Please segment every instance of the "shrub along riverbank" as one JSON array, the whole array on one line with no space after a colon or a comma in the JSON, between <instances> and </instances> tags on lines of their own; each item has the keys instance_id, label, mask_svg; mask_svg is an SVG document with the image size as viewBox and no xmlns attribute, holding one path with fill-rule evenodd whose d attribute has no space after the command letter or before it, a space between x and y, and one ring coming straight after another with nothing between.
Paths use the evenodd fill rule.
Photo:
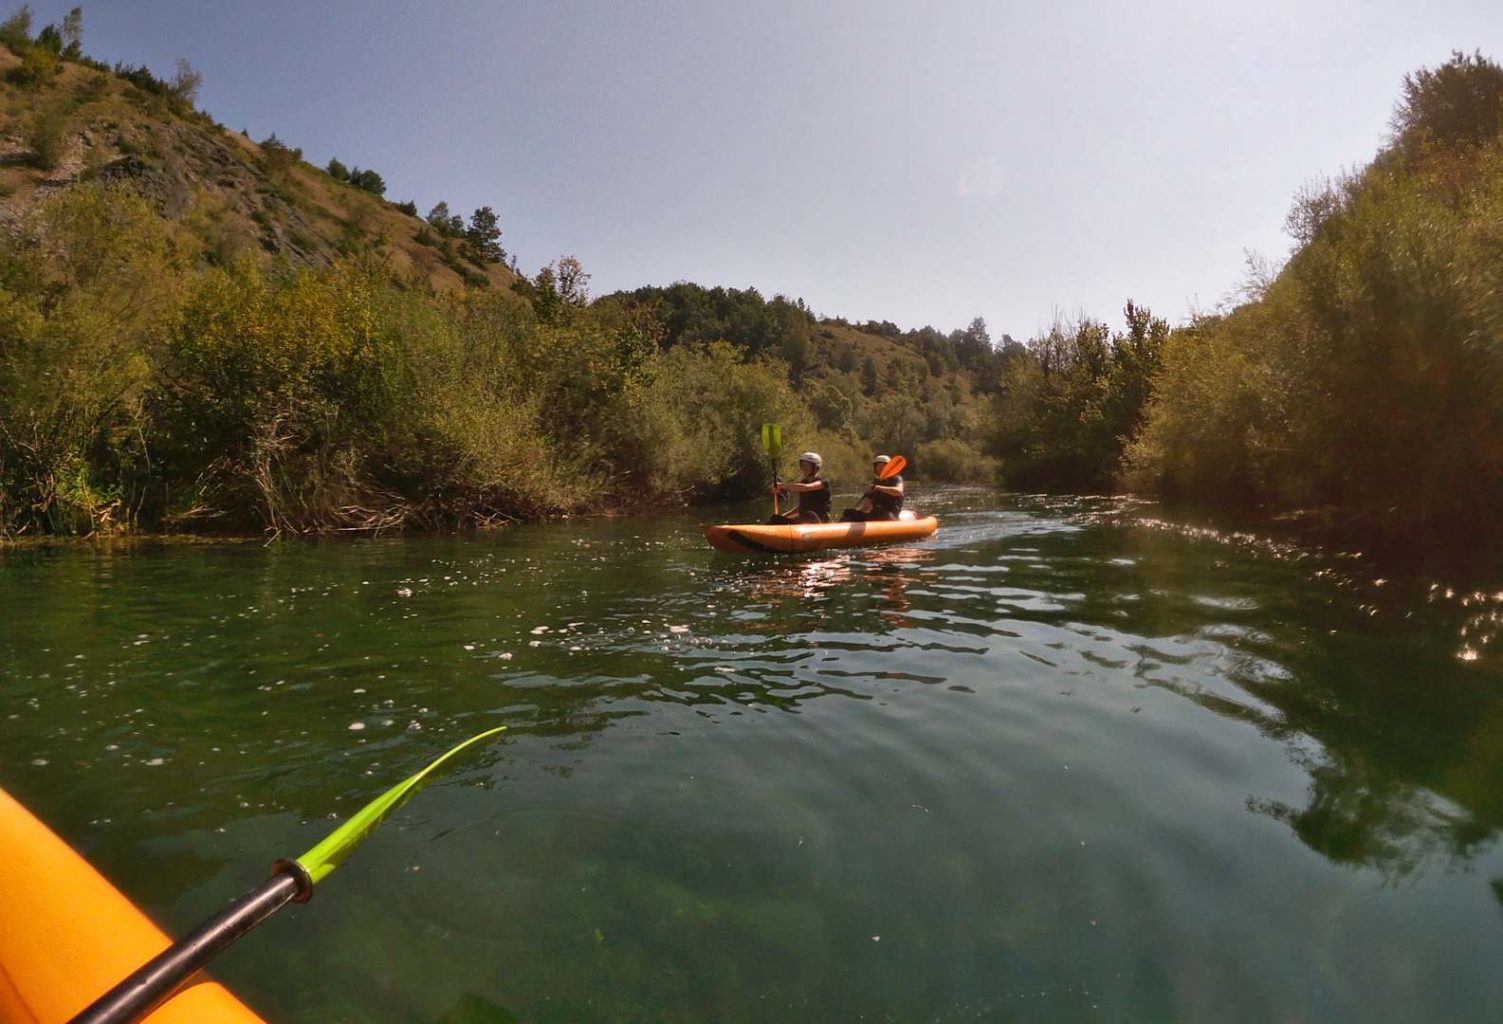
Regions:
<instances>
[{"instance_id":1,"label":"shrub along riverbank","mask_svg":"<svg viewBox=\"0 0 1503 1024\"><path fill-rule=\"evenodd\" d=\"M656 321L630 308L586 308L576 295L539 307L512 294L475 290L437 296L397 285L373 259L351 259L322 270L268 267L248 258L222 267L202 266L147 204L123 187L83 186L64 191L0 252L0 326L5 338L0 368L0 515L8 532L75 533L110 528L310 531L345 528L446 527L485 520L748 492L766 480L754 424L777 419L792 444L823 449L834 473L854 482L867 472L858 437L822 430L777 357L752 357L725 342L660 347Z\"/></svg>"},{"instance_id":2,"label":"shrub along riverbank","mask_svg":"<svg viewBox=\"0 0 1503 1024\"><path fill-rule=\"evenodd\" d=\"M1352 541L1413 549L1446 545L1503 552L1497 524L1503 504L1503 69L1484 57L1458 54L1444 66L1407 76L1389 143L1368 167L1300 195L1288 220L1298 248L1279 272L1253 277L1246 301L1224 314L1200 316L1175 331L1129 306L1127 332L1115 335L1092 321L1061 326L1034 341L1007 369L993 444L1009 484L1033 489L1129 490L1237 513L1302 514Z\"/></svg>"},{"instance_id":3,"label":"shrub along riverbank","mask_svg":"<svg viewBox=\"0 0 1503 1024\"><path fill-rule=\"evenodd\" d=\"M20 14L0 26L9 126L35 125L31 161L0 166L0 354L0 535L138 530L256 532L447 528L570 511L649 507L754 494L768 481L756 427L778 420L788 448L820 450L838 487L856 489L873 450L902 451L924 480L991 481L1030 491L1136 491L1246 517L1299 516L1365 544L1503 549L1495 521L1503 500L1503 69L1478 54L1406 77L1389 142L1368 167L1301 194L1288 220L1297 248L1279 271L1255 274L1240 305L1175 327L1129 302L1121 331L1090 319L1058 324L1026 344L991 339L981 319L952 333L817 317L800 301L684 282L588 299L583 267L563 257L528 279L503 264L498 214L482 207L468 228L441 203L422 221L411 203L384 203L376 173L309 167L295 149L230 134L192 106L196 71L165 84L142 68L107 68L78 52L79 21L35 41Z\"/></svg>"},{"instance_id":4,"label":"shrub along riverbank","mask_svg":"<svg viewBox=\"0 0 1503 1024\"><path fill-rule=\"evenodd\" d=\"M0 168L0 536L116 531L294 532L445 527L573 511L655 506L750 494L765 486L769 470L757 443L760 422L778 420L789 448L822 450L829 474L852 491L867 477L872 449L933 447L934 477L989 478L995 467L972 443L986 417L991 344L980 321L948 335L875 324L876 334L815 316L801 301L683 283L588 300L584 268L567 256L524 278L502 245L502 214L483 206L466 223L441 201L422 219L414 202L388 203L382 175L334 160L320 170L273 134L260 143L226 129L194 106L201 75L183 61L169 81L142 67L103 64L82 54L82 11L37 32L25 7L0 24L0 132L25 148Z\"/></svg>"}]
</instances>

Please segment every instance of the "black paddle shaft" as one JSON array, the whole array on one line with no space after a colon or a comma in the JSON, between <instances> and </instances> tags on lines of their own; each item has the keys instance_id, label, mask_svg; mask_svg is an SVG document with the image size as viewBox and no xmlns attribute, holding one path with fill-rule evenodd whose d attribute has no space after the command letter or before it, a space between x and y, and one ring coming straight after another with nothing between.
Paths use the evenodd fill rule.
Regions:
<instances>
[{"instance_id":1,"label":"black paddle shaft","mask_svg":"<svg viewBox=\"0 0 1503 1024\"><path fill-rule=\"evenodd\" d=\"M165 1001L216 955L309 888L305 879L290 871L281 870L138 969L72 1019L71 1024L128 1024L139 1020Z\"/></svg>"}]
</instances>

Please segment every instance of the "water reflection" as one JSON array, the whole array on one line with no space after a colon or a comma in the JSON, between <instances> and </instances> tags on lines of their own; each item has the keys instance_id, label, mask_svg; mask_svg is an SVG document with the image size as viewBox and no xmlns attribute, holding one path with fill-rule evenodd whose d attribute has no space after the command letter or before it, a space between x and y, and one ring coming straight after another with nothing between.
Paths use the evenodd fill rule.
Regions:
<instances>
[{"instance_id":1,"label":"water reflection","mask_svg":"<svg viewBox=\"0 0 1503 1024\"><path fill-rule=\"evenodd\" d=\"M454 890L399 899L406 929L514 942L509 921L525 921L562 945L504 947L570 989L617 970L620 1003L663 1009L662 1019L711 1019L777 989L785 1016L832 1020L856 1006L904 1019L954 1006L1002 1008L1036 981L1054 993L1102 992L1124 994L1119 1017L1164 1020L1224 996L1257 1016L1293 1018L1312 1005L1279 995L1280 976L1328 961L1327 989L1349 964L1310 937L1309 916L1353 900L1346 882L1317 874L1300 893L1267 887L1267 878L1308 878L1308 849L1337 872L1445 889L1452 869L1475 870L1503 903L1496 862L1503 819L1503 683L1497 663L1455 659L1456 615L1492 615L1493 605L1402 597L1429 583L1367 574L1360 564L1231 534L1175 530L1140 505L1113 500L1009 499L961 491L935 500L945 524L933 543L782 559L727 560L711 555L687 520L612 520L516 529L493 535L314 546L73 550L8 554L0 594L11 614L0 628L0 778L155 906L183 916L222 897L227 875L259 869L451 743L490 724L509 724L507 741L479 752L404 817L368 870L387 879L419 864ZM503 977L477 988L481 964L465 959L428 1001L402 1005L403 1019L545 1019L550 986ZM1206 960L1207 907L1214 907L1225 948L1290 948L1280 969ZM395 964L371 950L392 992L424 987L437 964ZM1347 993L1334 1016L1358 1016L1379 997ZM778 982L745 966L748 947L790 981ZM924 990L912 1003L883 988L883 977ZM1497 985L1471 974L1459 989L1479 998ZM1039 1016L1085 1013L1088 1003L1054 1003ZM359 922L377 940L399 941L394 926ZM1427 915L1418 911L1397 930L1420 937ZM797 1000L828 991L824 1015ZM658 968L662 958L685 966L671 982ZM1409 989L1383 998L1422 1005ZM705 1001L679 1003L682 983Z\"/></svg>"},{"instance_id":2,"label":"water reflection","mask_svg":"<svg viewBox=\"0 0 1503 1024\"><path fill-rule=\"evenodd\" d=\"M1503 826L1503 698L1497 671L1481 681L1437 659L1431 629L1389 605L1378 608L1374 591L1389 584L1388 594L1404 589L1343 559L1339 567L1322 564L1316 553L1238 533L1232 541L1253 555L1254 567L1237 560L1239 578L1267 577L1259 599L1244 608L1222 600L1212 621L1163 622L1164 631L1212 642L1190 660L1217 665L1214 678L1234 684L1228 692L1206 678L1180 674L1159 683L1219 715L1245 721L1284 744L1291 760L1307 773L1309 784L1305 804L1251 796L1247 808L1287 824L1308 847L1335 863L1373 868L1389 878L1411 877L1433 862L1447 868L1465 862L1494 842ZM1205 529L1189 532L1203 547L1179 548L1139 537L1144 563L1153 566L1162 594L1181 592L1196 560L1229 578L1233 563L1214 549L1227 545L1228 537ZM1285 575L1272 568L1282 563L1306 566L1302 573ZM1327 583L1359 600L1332 599ZM1167 531L1163 523L1145 523L1151 536ZM1371 581L1364 593L1356 581Z\"/></svg>"}]
</instances>

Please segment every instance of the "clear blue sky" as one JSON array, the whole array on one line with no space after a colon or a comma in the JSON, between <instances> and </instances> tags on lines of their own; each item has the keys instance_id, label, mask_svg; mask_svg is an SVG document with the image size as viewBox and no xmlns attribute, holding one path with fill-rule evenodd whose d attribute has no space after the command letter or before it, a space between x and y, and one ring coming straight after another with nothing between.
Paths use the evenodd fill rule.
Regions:
<instances>
[{"instance_id":1,"label":"clear blue sky","mask_svg":"<svg viewBox=\"0 0 1503 1024\"><path fill-rule=\"evenodd\" d=\"M1457 47L1503 59L1503 2L1046 3L780 0L619 2L114 0L84 4L84 49L98 59L143 63L166 77L183 56L205 75L199 103L224 124L260 139L273 131L319 165L331 156L381 172L391 199L414 199L423 212L441 198L462 213L487 203L500 212L505 244L528 271L561 254L575 254L593 275L592 294L684 279L804 297L818 313L951 329L984 315L994 334L1032 335L1056 310L1117 320L1128 296L1175 320L1215 305L1239 282L1246 249L1280 260L1289 247L1281 228L1291 195L1308 179L1365 163L1382 141L1404 72L1441 62ZM35 2L38 25L57 19L72 3Z\"/></svg>"}]
</instances>

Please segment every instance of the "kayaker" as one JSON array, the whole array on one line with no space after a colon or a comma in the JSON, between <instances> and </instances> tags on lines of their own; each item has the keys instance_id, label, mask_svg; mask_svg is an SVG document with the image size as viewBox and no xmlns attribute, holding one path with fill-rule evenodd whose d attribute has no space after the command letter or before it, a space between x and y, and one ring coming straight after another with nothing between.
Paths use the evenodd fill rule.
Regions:
<instances>
[{"instance_id":1,"label":"kayaker","mask_svg":"<svg viewBox=\"0 0 1503 1024\"><path fill-rule=\"evenodd\" d=\"M792 482L781 482L773 485L773 492L780 494L798 493L798 507L768 518L768 525L785 525L795 523L828 523L831 501L831 483L821 476L822 458L817 452L803 452L799 457L800 480Z\"/></svg>"},{"instance_id":2,"label":"kayaker","mask_svg":"<svg viewBox=\"0 0 1503 1024\"><path fill-rule=\"evenodd\" d=\"M873 462L873 481L856 507L846 509L841 516L841 522L852 522L890 520L898 520L904 500L904 485L900 473L881 480L881 473L884 466L891 461L891 457L886 454L875 456Z\"/></svg>"}]
</instances>

